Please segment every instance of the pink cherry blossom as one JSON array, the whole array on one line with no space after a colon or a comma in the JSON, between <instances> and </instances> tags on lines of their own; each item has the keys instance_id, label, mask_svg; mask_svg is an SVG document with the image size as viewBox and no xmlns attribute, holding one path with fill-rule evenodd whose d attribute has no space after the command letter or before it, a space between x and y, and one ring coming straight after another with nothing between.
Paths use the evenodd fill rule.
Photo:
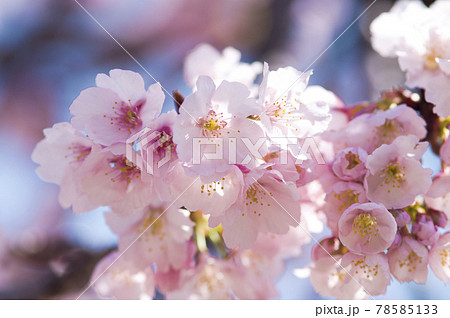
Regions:
<instances>
[{"instance_id":1,"label":"pink cherry blossom","mask_svg":"<svg viewBox=\"0 0 450 318\"><path fill-rule=\"evenodd\" d=\"M172 205L157 204L153 203L138 214L124 218L119 216L114 213L106 213L105 217L108 225L119 237L119 252L127 250L126 257L130 259L138 266L144 267L156 262L158 270L167 271L171 268L176 269L180 269L183 265L187 256L187 251L186 244L191 238L193 230L193 223L189 218L189 213L185 210L180 210Z\"/></svg>"},{"instance_id":2,"label":"pink cherry blossom","mask_svg":"<svg viewBox=\"0 0 450 318\"><path fill-rule=\"evenodd\" d=\"M256 76L262 72L262 64L259 62L254 62L251 64L240 62L241 54L239 51L231 47L227 47L221 53L209 44L202 43L196 46L186 57L184 65L184 77L189 86L194 87L200 75L208 76L214 80L215 85L220 85L223 80L231 82L239 82L249 87L253 85Z\"/></svg>"},{"instance_id":3,"label":"pink cherry blossom","mask_svg":"<svg viewBox=\"0 0 450 318\"><path fill-rule=\"evenodd\" d=\"M116 155L107 148L91 153L80 168L75 181L86 194L90 202L97 206L109 206L117 213L124 215L136 213L140 211L152 201L152 187L148 180L144 181L141 177L141 171L132 163L128 161L124 155Z\"/></svg>"},{"instance_id":4,"label":"pink cherry blossom","mask_svg":"<svg viewBox=\"0 0 450 318\"><path fill-rule=\"evenodd\" d=\"M437 242L431 249L429 255L429 263L432 270L435 275L440 279L446 283L450 283L450 232L448 232L442 235L441 235Z\"/></svg>"},{"instance_id":5,"label":"pink cherry blossom","mask_svg":"<svg viewBox=\"0 0 450 318\"><path fill-rule=\"evenodd\" d=\"M342 215L346 209L354 204L359 203L363 203L368 202L365 192L364 188L361 184L352 182L337 182L329 189L326 195L325 200L326 203L323 209L327 218L327 224L335 235L339 234L338 233L338 224L340 219Z\"/></svg>"},{"instance_id":6,"label":"pink cherry blossom","mask_svg":"<svg viewBox=\"0 0 450 318\"><path fill-rule=\"evenodd\" d=\"M328 103L320 100L312 100L313 94L309 94L303 102L303 94L307 86L312 71L305 73L300 72L291 67L280 68L276 71L269 71L267 63L264 65L263 80L259 90L259 102L264 108L264 112L260 114L261 120L267 132L270 137L286 137L296 141L297 138L309 137L325 131L331 120Z\"/></svg>"},{"instance_id":7,"label":"pink cherry blossom","mask_svg":"<svg viewBox=\"0 0 450 318\"><path fill-rule=\"evenodd\" d=\"M237 201L243 190L244 184L242 173L238 167L233 166L228 173L223 175L218 181L211 181L210 178L200 177L191 177L186 175L185 171L181 165L175 165L168 175L168 181L170 184L170 197L172 200L176 197L178 206L183 206L192 211L201 210L205 215L209 214L213 216L220 216L226 211Z\"/></svg>"},{"instance_id":8,"label":"pink cherry blossom","mask_svg":"<svg viewBox=\"0 0 450 318\"><path fill-rule=\"evenodd\" d=\"M391 145L383 145L368 156L366 165L369 171L366 176L364 182L368 199L375 202L383 204L387 208L402 208L414 202L416 196L427 192L432 182L430 176L433 170L423 168L419 160L425 151L427 146L427 142L419 142L419 138L413 135L407 136L399 136Z\"/></svg>"},{"instance_id":9,"label":"pink cherry blossom","mask_svg":"<svg viewBox=\"0 0 450 318\"><path fill-rule=\"evenodd\" d=\"M275 169L281 173L285 181L296 183L297 186L305 185L315 179L316 175L317 165L314 161L314 159L309 159L301 154L295 157L290 151L284 149L280 150L276 147L271 147L272 151L266 154L264 157L265 162L271 164L271 169Z\"/></svg>"},{"instance_id":10,"label":"pink cherry blossom","mask_svg":"<svg viewBox=\"0 0 450 318\"><path fill-rule=\"evenodd\" d=\"M389 57L397 57L401 68L406 72L406 86L425 88L426 99L436 105L434 111L441 116L446 117L450 115L450 110L448 106L450 95L446 89L450 82L450 74L445 61L450 58L450 49L448 45L450 24L448 18L450 7L445 1L437 1L428 8L419 1L404 1L397 2L390 12L381 14L371 25L371 30L373 35L372 42L373 46L381 55Z\"/></svg>"},{"instance_id":11,"label":"pink cherry blossom","mask_svg":"<svg viewBox=\"0 0 450 318\"><path fill-rule=\"evenodd\" d=\"M222 173L230 169L233 164L241 164L251 167L255 166L256 156L261 156L267 152L264 143L260 144L259 153L253 154L243 140L247 139L252 145L257 145L260 140L266 140L263 131L255 120L246 119L250 115L259 114L260 110L255 100L249 97L250 92L246 86L240 83L223 81L217 89L211 78L202 76L197 80L197 91L185 99L180 109L180 117L173 127L174 134L173 139L177 146L178 157L182 160L191 171L204 176L211 176L216 173Z\"/></svg>"},{"instance_id":12,"label":"pink cherry blossom","mask_svg":"<svg viewBox=\"0 0 450 318\"><path fill-rule=\"evenodd\" d=\"M412 280L418 283L426 283L428 272L428 249L422 244L408 236L404 236L399 247L389 249L387 255L388 257L390 270L393 276L400 282L408 282Z\"/></svg>"},{"instance_id":13,"label":"pink cherry blossom","mask_svg":"<svg viewBox=\"0 0 450 318\"><path fill-rule=\"evenodd\" d=\"M223 237L227 246L231 248L239 246L242 248L249 248L254 242L259 232L268 232L276 234L284 234L288 232L290 226L298 226L300 219L300 206L299 202L300 198L294 183L284 181L280 173L274 170L267 170L262 167L254 170L244 175L244 187L237 200L223 215L210 217L210 226L216 226L221 224L224 230Z\"/></svg>"},{"instance_id":14,"label":"pink cherry blossom","mask_svg":"<svg viewBox=\"0 0 450 318\"><path fill-rule=\"evenodd\" d=\"M59 184L61 188L59 196L59 201L63 208L68 208L71 206L74 213L80 213L92 210L96 207L94 204L90 203L85 192L81 190L74 180L80 172L81 167L85 160L90 154L92 149L98 149L89 138L73 128L71 124L67 123L58 123L52 127L44 130L45 138L37 144L32 154L32 159L41 165L37 168L37 173L45 180Z\"/></svg>"},{"instance_id":15,"label":"pink cherry blossom","mask_svg":"<svg viewBox=\"0 0 450 318\"><path fill-rule=\"evenodd\" d=\"M346 147L360 147L364 149L370 154L377 148L384 144L391 144L398 136L415 135L420 139L426 136L425 121L412 109L403 104L394 108L389 109L385 111L380 111L369 114L363 114L350 121L348 125L342 133L338 134L338 138L344 138Z\"/></svg>"},{"instance_id":16,"label":"pink cherry blossom","mask_svg":"<svg viewBox=\"0 0 450 318\"><path fill-rule=\"evenodd\" d=\"M339 221L339 237L342 243L351 251L355 253L374 254L379 253L387 249L393 243L397 229L397 225L393 216L384 206L373 203L364 203L360 204L355 204L351 206L344 212Z\"/></svg>"},{"instance_id":17,"label":"pink cherry blossom","mask_svg":"<svg viewBox=\"0 0 450 318\"><path fill-rule=\"evenodd\" d=\"M146 126L160 114L164 99L164 94L159 83L151 85L147 91L144 89L144 82L142 78L139 74L134 72L116 69L110 71L110 75L103 74L99 74L96 79L97 87L92 87L82 91L69 108L74 116L71 121L75 128L86 131L89 136L94 142L107 146L117 143L123 143L130 137Z\"/></svg>"},{"instance_id":18,"label":"pink cherry blossom","mask_svg":"<svg viewBox=\"0 0 450 318\"><path fill-rule=\"evenodd\" d=\"M134 263L124 258L119 256L118 252L112 252L101 260L97 265L92 275L91 280L96 291L100 296L105 298L126 299L152 299L155 294L155 283L153 269L149 266L142 268L136 267Z\"/></svg>"},{"instance_id":19,"label":"pink cherry blossom","mask_svg":"<svg viewBox=\"0 0 450 318\"><path fill-rule=\"evenodd\" d=\"M310 280L314 290L322 296L341 299L364 299L368 298L368 295L363 289L357 280L352 280L348 274L349 266L346 268L341 265L342 261L342 255L333 255L333 258L328 255L325 256L313 261L310 270Z\"/></svg>"},{"instance_id":20,"label":"pink cherry blossom","mask_svg":"<svg viewBox=\"0 0 450 318\"><path fill-rule=\"evenodd\" d=\"M181 271L179 280L180 288L170 292L166 293L166 299L261 299L265 299L277 295L273 283L271 288L253 277L247 276L240 266L236 266L232 259L226 260L218 259L202 254L198 263L195 267Z\"/></svg>"},{"instance_id":21,"label":"pink cherry blossom","mask_svg":"<svg viewBox=\"0 0 450 318\"><path fill-rule=\"evenodd\" d=\"M420 56L421 52L425 53L424 43L426 39L429 25L427 25L431 15L431 11L424 4L419 1L415 1L401 0L396 3L389 12L383 13L373 21L370 27L372 35L372 46L381 55L387 57L398 57L401 66L412 71L419 71L422 67L422 62ZM406 62L410 61L409 66Z\"/></svg>"},{"instance_id":22,"label":"pink cherry blossom","mask_svg":"<svg viewBox=\"0 0 450 318\"><path fill-rule=\"evenodd\" d=\"M334 254L332 258L328 253L319 258L314 260L311 269L311 282L315 290L323 296L341 299L367 299L368 297L385 293L387 287L390 283L390 277L389 268L386 256L384 254L364 255L360 255L349 253L344 255Z\"/></svg>"},{"instance_id":23,"label":"pink cherry blossom","mask_svg":"<svg viewBox=\"0 0 450 318\"><path fill-rule=\"evenodd\" d=\"M350 265L349 275L350 275L360 283L365 293L369 294L371 296L385 294L387 287L390 283L391 279L387 257L384 253L380 253L371 255L359 255L351 253L346 253L342 259L342 266L346 267L346 266Z\"/></svg>"},{"instance_id":24,"label":"pink cherry blossom","mask_svg":"<svg viewBox=\"0 0 450 318\"><path fill-rule=\"evenodd\" d=\"M359 148L348 148L338 153L332 165L332 169L336 176L341 179L347 181L360 181L365 174L367 170L365 167L365 163L367 158L367 153L364 149L357 147Z\"/></svg>"}]
</instances>

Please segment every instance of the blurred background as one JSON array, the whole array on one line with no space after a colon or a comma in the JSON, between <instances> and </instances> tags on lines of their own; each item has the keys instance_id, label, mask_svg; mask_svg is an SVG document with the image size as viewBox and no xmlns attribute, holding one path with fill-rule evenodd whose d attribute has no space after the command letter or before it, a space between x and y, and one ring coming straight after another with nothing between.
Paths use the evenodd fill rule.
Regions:
<instances>
[{"instance_id":1,"label":"blurred background","mask_svg":"<svg viewBox=\"0 0 450 318\"><path fill-rule=\"evenodd\" d=\"M96 73L105 73L114 68L130 69L140 73L148 85L154 82L82 9L75 0L0 0L0 299L76 298L88 281L92 270L98 260L116 246L116 238L105 225L101 209L77 216L61 208L57 202L58 186L41 181L35 172L36 165L29 159L35 144L43 138L42 130L58 122L70 120L69 105L82 89L95 85ZM231 45L242 51L244 61L267 61L273 69L288 65L304 70L371 4L373 0L149 0L78 0L169 92L176 89L187 96L189 89L183 81L182 66L185 55L198 43L207 42L221 50ZM347 104L378 98L381 91L402 84L404 80L395 60L381 58L370 47L369 23L383 11L388 11L395 1L377 0L358 21L345 32L313 65L314 73L310 83L321 85L334 92ZM320 299L306 279L299 279L292 274L292 269L306 266L309 262L310 245L305 247L302 259L289 261L286 272L278 282L281 299ZM427 285L392 283L383 299L447 299L450 289L430 274ZM165 111L173 107L172 99L166 98ZM435 158L430 157L428 165L436 166ZM83 298L96 298L91 290Z\"/></svg>"}]
</instances>

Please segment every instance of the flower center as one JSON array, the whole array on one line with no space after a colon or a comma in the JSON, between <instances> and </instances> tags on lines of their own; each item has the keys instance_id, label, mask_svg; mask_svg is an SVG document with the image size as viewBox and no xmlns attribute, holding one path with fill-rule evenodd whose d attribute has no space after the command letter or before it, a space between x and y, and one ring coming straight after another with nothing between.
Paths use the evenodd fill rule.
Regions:
<instances>
[{"instance_id":1,"label":"flower center","mask_svg":"<svg viewBox=\"0 0 450 318\"><path fill-rule=\"evenodd\" d=\"M214 110L210 110L208 114L205 118L200 118L199 123L202 128L202 132L203 136L208 137L218 137L222 134L221 131L223 128L227 126L227 122L223 119L223 113L219 113L217 114Z\"/></svg>"},{"instance_id":2,"label":"flower center","mask_svg":"<svg viewBox=\"0 0 450 318\"><path fill-rule=\"evenodd\" d=\"M376 237L378 236L379 229L377 227L377 219L374 217L369 213L361 213L354 219L352 229L354 234L358 234L363 238L367 237L367 241L366 241L368 244L372 235Z\"/></svg>"},{"instance_id":3,"label":"flower center","mask_svg":"<svg viewBox=\"0 0 450 318\"><path fill-rule=\"evenodd\" d=\"M112 107L115 116L110 117L110 124L117 126L119 131L123 129L127 130L129 132L138 125L142 125L142 121L139 117L139 113L142 103L137 104L133 106L131 103L131 100L128 100L128 105L122 101L120 105L115 101L115 106ZM103 116L106 117L106 115Z\"/></svg>"},{"instance_id":4,"label":"flower center","mask_svg":"<svg viewBox=\"0 0 450 318\"><path fill-rule=\"evenodd\" d=\"M149 243L150 238L154 238L159 240L161 244L166 236L166 232L164 231L165 223L162 217L159 217L163 211L160 209L149 208L149 211L146 217L144 218L139 227L135 232L140 235L140 234L145 233L137 239L140 242L145 241L143 242ZM147 252L152 252L154 246L147 248ZM164 246L160 245L160 250L164 250Z\"/></svg>"},{"instance_id":5,"label":"flower center","mask_svg":"<svg viewBox=\"0 0 450 318\"><path fill-rule=\"evenodd\" d=\"M366 278L374 277L378 275L378 271L379 267L377 264L373 266L369 266L366 262L366 256L361 260L352 260L352 265L354 266L355 270L355 274L360 274L366 276Z\"/></svg>"},{"instance_id":6,"label":"flower center","mask_svg":"<svg viewBox=\"0 0 450 318\"><path fill-rule=\"evenodd\" d=\"M158 141L157 145L153 151L157 155L155 159L154 160L158 162L163 158L169 154L174 152L176 148L176 144L173 141L173 137L172 133L166 133L165 131L161 131L158 135Z\"/></svg>"},{"instance_id":7,"label":"flower center","mask_svg":"<svg viewBox=\"0 0 450 318\"><path fill-rule=\"evenodd\" d=\"M438 62L435 60L438 58L444 59L449 57L444 53L448 50L448 44L439 39L439 37L433 36L430 40L428 44L427 51L425 55L425 59L424 64L425 68L431 71L435 71L439 66Z\"/></svg>"},{"instance_id":8,"label":"flower center","mask_svg":"<svg viewBox=\"0 0 450 318\"><path fill-rule=\"evenodd\" d=\"M440 250L439 255L441 257L441 261L442 267L448 266L446 267L450 268L450 248L442 248L444 249Z\"/></svg>"},{"instance_id":9,"label":"flower center","mask_svg":"<svg viewBox=\"0 0 450 318\"><path fill-rule=\"evenodd\" d=\"M125 181L129 183L135 178L139 178L141 173L139 169L124 156L115 156L112 158L108 159L109 164L114 170L113 176L109 179L113 182L120 181ZM105 175L109 175L106 172Z\"/></svg>"},{"instance_id":10,"label":"flower center","mask_svg":"<svg viewBox=\"0 0 450 318\"><path fill-rule=\"evenodd\" d=\"M400 165L397 161L396 163L390 163L383 168L378 175L379 179L384 177L384 185L383 182L379 185L381 186L391 184L393 188L400 188L401 184L405 182L405 173L402 171L406 168L403 165L400 169ZM387 191L390 192L390 190Z\"/></svg>"},{"instance_id":11,"label":"flower center","mask_svg":"<svg viewBox=\"0 0 450 318\"><path fill-rule=\"evenodd\" d=\"M436 56L431 53L430 53L425 56L425 63L424 61L425 68L431 71L435 71L438 67L439 66L436 60L437 56Z\"/></svg>"},{"instance_id":12,"label":"flower center","mask_svg":"<svg viewBox=\"0 0 450 318\"><path fill-rule=\"evenodd\" d=\"M351 152L348 152L345 156L345 158L348 162L346 169L352 169L361 163L361 161L358 154L355 154Z\"/></svg>"},{"instance_id":13,"label":"flower center","mask_svg":"<svg viewBox=\"0 0 450 318\"><path fill-rule=\"evenodd\" d=\"M359 193L355 193L354 191L350 190L346 190L339 193L335 193L334 196L337 200L339 200L342 204L339 206L338 211L341 212L345 210L350 206L355 203L359 203Z\"/></svg>"},{"instance_id":14,"label":"flower center","mask_svg":"<svg viewBox=\"0 0 450 318\"><path fill-rule=\"evenodd\" d=\"M416 266L415 265L417 262L421 264L422 262L422 258L417 255L414 251L411 251L408 255L406 259L397 261L399 262L400 269L401 268L404 266L406 266L407 267L409 272L411 272L414 270L416 270Z\"/></svg>"},{"instance_id":15,"label":"flower center","mask_svg":"<svg viewBox=\"0 0 450 318\"><path fill-rule=\"evenodd\" d=\"M222 196L224 195L224 184L225 178L222 178L221 180L207 184L202 184L200 188L201 188L201 191L200 191L202 194L207 193L208 197L209 196L213 193L217 193Z\"/></svg>"},{"instance_id":16,"label":"flower center","mask_svg":"<svg viewBox=\"0 0 450 318\"><path fill-rule=\"evenodd\" d=\"M80 144L76 144L72 143L72 145L68 147L68 149L71 153L72 158L77 161L84 161L85 158L89 155L91 151L91 147L88 147ZM68 158L69 155L65 155L65 158Z\"/></svg>"},{"instance_id":17,"label":"flower center","mask_svg":"<svg viewBox=\"0 0 450 318\"><path fill-rule=\"evenodd\" d=\"M268 195L269 197L273 196L272 192L267 193L259 184L255 183L254 183L247 189L246 194L246 203L247 211L253 211L253 214L260 216L261 216L261 213L257 212L258 206L271 206L271 204L267 202ZM246 215L242 212L242 216Z\"/></svg>"},{"instance_id":18,"label":"flower center","mask_svg":"<svg viewBox=\"0 0 450 318\"><path fill-rule=\"evenodd\" d=\"M402 128L401 124L397 122L392 120L386 119L385 123L383 125L375 127L375 133L379 140L378 145L391 143L396 137L398 137L402 130Z\"/></svg>"},{"instance_id":19,"label":"flower center","mask_svg":"<svg viewBox=\"0 0 450 318\"><path fill-rule=\"evenodd\" d=\"M294 102L287 100L287 96L283 96L280 100L277 100L271 104L266 107L266 115L270 117L274 121L285 123L284 124L288 127L293 125L290 123L303 119L302 115L298 112L301 104L303 104L296 99L294 99Z\"/></svg>"}]
</instances>

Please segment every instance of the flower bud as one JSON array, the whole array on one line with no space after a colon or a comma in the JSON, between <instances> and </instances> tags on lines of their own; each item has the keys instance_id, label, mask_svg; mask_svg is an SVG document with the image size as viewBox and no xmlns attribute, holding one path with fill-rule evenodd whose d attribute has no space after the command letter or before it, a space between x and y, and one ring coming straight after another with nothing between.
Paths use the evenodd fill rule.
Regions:
<instances>
[{"instance_id":1,"label":"flower bud","mask_svg":"<svg viewBox=\"0 0 450 318\"><path fill-rule=\"evenodd\" d=\"M412 227L412 234L416 235L418 241L425 245L434 245L439 237L438 227L435 225L431 216L423 214L418 214L415 222Z\"/></svg>"},{"instance_id":2,"label":"flower bud","mask_svg":"<svg viewBox=\"0 0 450 318\"><path fill-rule=\"evenodd\" d=\"M433 220L434 224L438 226L438 227L445 228L448 220L447 215L443 212L437 210L431 209L430 210L429 208L428 213L431 217Z\"/></svg>"},{"instance_id":3,"label":"flower bud","mask_svg":"<svg viewBox=\"0 0 450 318\"><path fill-rule=\"evenodd\" d=\"M348 148L338 153L332 165L332 169L336 176L341 179L346 181L357 180L361 179L365 174L367 170L365 166L365 162L367 158L367 152L363 149L358 147L356 148Z\"/></svg>"},{"instance_id":4,"label":"flower bud","mask_svg":"<svg viewBox=\"0 0 450 318\"><path fill-rule=\"evenodd\" d=\"M409 214L405 211L402 209L394 209L396 210L391 210L391 212L395 219L398 227L402 227L410 223L411 222L411 218Z\"/></svg>"}]
</instances>

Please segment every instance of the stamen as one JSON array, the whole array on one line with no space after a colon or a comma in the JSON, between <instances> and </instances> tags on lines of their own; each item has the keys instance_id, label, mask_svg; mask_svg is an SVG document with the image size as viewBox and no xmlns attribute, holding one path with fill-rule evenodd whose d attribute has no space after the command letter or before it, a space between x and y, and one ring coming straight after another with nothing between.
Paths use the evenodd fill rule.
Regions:
<instances>
[{"instance_id":1,"label":"stamen","mask_svg":"<svg viewBox=\"0 0 450 318\"><path fill-rule=\"evenodd\" d=\"M368 213L361 213L354 219L352 229L354 234L358 234L362 237L360 238L364 238L368 237L366 243L369 243L372 236L377 238L379 230L377 227L377 218Z\"/></svg>"}]
</instances>

